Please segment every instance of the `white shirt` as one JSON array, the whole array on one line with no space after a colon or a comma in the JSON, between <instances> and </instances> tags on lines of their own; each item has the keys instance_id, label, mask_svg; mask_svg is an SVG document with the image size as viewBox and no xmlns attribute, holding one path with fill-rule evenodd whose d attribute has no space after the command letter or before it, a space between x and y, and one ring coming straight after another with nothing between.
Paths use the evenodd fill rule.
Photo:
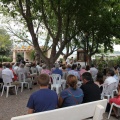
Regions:
<instances>
[{"instance_id":1,"label":"white shirt","mask_svg":"<svg viewBox=\"0 0 120 120\"><path fill-rule=\"evenodd\" d=\"M38 73L41 73L41 71L43 68L38 65L36 66Z\"/></svg>"},{"instance_id":2,"label":"white shirt","mask_svg":"<svg viewBox=\"0 0 120 120\"><path fill-rule=\"evenodd\" d=\"M12 78L14 78L13 72L8 68L6 68L2 70L2 77L4 73L5 75L9 76L7 80L5 81L12 82L13 82ZM4 78L3 81L4 83Z\"/></svg>"},{"instance_id":3,"label":"white shirt","mask_svg":"<svg viewBox=\"0 0 120 120\"><path fill-rule=\"evenodd\" d=\"M17 66L15 66L14 69L13 69L15 74L17 74L17 71L19 67Z\"/></svg>"},{"instance_id":4,"label":"white shirt","mask_svg":"<svg viewBox=\"0 0 120 120\"><path fill-rule=\"evenodd\" d=\"M118 81L112 76L110 76L106 78L104 82L104 84L111 85L109 84L113 83Z\"/></svg>"}]
</instances>

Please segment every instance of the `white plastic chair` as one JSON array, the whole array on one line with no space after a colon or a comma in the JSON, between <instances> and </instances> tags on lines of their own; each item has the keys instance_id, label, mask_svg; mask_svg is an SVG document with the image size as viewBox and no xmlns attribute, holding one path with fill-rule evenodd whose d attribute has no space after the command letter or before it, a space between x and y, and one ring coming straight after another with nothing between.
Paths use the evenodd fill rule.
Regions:
<instances>
[{"instance_id":1,"label":"white plastic chair","mask_svg":"<svg viewBox=\"0 0 120 120\"><path fill-rule=\"evenodd\" d=\"M114 93L115 91L118 92L117 89L117 83L115 82L113 83L109 84L111 85L103 84L102 87L103 85L103 90L101 95L101 99L104 99L105 96L106 98L107 96L108 102L111 96L113 98L114 97Z\"/></svg>"},{"instance_id":2,"label":"white plastic chair","mask_svg":"<svg viewBox=\"0 0 120 120\"><path fill-rule=\"evenodd\" d=\"M109 119L112 111L113 106L118 107L116 108L120 108L120 105L118 105L114 103L112 103L111 106L108 116L108 120Z\"/></svg>"},{"instance_id":3,"label":"white plastic chair","mask_svg":"<svg viewBox=\"0 0 120 120\"><path fill-rule=\"evenodd\" d=\"M27 84L29 90L29 84L26 80L25 82L25 74L20 72L18 74L18 79L21 84L21 93L23 90L24 84Z\"/></svg>"},{"instance_id":4,"label":"white plastic chair","mask_svg":"<svg viewBox=\"0 0 120 120\"><path fill-rule=\"evenodd\" d=\"M53 74L51 75L53 82L53 84L51 84L51 90L55 90L53 89L56 88L56 93L59 94L60 93L60 89L62 89L61 84L61 75L59 74Z\"/></svg>"},{"instance_id":5,"label":"white plastic chair","mask_svg":"<svg viewBox=\"0 0 120 120\"><path fill-rule=\"evenodd\" d=\"M2 96L6 86L7 91L6 93L6 97L8 97L9 89L11 87L15 87L15 92L17 96L17 89L16 85L12 85L10 81L9 83L10 80L8 79L10 79L8 75L2 74L3 82L4 84L2 90L1 96Z\"/></svg>"}]
</instances>

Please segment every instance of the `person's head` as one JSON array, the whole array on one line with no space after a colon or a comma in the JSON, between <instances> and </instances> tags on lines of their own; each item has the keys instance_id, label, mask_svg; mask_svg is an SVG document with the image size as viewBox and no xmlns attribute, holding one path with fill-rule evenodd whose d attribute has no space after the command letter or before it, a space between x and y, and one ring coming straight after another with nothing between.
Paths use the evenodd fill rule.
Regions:
<instances>
[{"instance_id":1,"label":"person's head","mask_svg":"<svg viewBox=\"0 0 120 120\"><path fill-rule=\"evenodd\" d=\"M37 65L40 65L40 63L37 63Z\"/></svg>"},{"instance_id":2,"label":"person's head","mask_svg":"<svg viewBox=\"0 0 120 120\"><path fill-rule=\"evenodd\" d=\"M97 73L96 81L99 82L100 85L104 83L103 78L103 74L100 72Z\"/></svg>"},{"instance_id":3,"label":"person's head","mask_svg":"<svg viewBox=\"0 0 120 120\"><path fill-rule=\"evenodd\" d=\"M6 63L6 68L10 68L10 63Z\"/></svg>"},{"instance_id":4,"label":"person's head","mask_svg":"<svg viewBox=\"0 0 120 120\"><path fill-rule=\"evenodd\" d=\"M66 68L65 64L63 67L62 65L62 69L65 70Z\"/></svg>"},{"instance_id":5,"label":"person's head","mask_svg":"<svg viewBox=\"0 0 120 120\"><path fill-rule=\"evenodd\" d=\"M75 70L77 67L77 65L75 64L72 65L72 70Z\"/></svg>"},{"instance_id":6,"label":"person's head","mask_svg":"<svg viewBox=\"0 0 120 120\"><path fill-rule=\"evenodd\" d=\"M24 64L20 64L20 68L24 68Z\"/></svg>"},{"instance_id":7,"label":"person's head","mask_svg":"<svg viewBox=\"0 0 120 120\"><path fill-rule=\"evenodd\" d=\"M93 63L91 66L92 67L94 67Z\"/></svg>"},{"instance_id":8,"label":"person's head","mask_svg":"<svg viewBox=\"0 0 120 120\"><path fill-rule=\"evenodd\" d=\"M61 66L59 64L55 64L55 68L59 68Z\"/></svg>"},{"instance_id":9,"label":"person's head","mask_svg":"<svg viewBox=\"0 0 120 120\"><path fill-rule=\"evenodd\" d=\"M90 71L90 66L88 64L86 67L87 72L89 69Z\"/></svg>"},{"instance_id":10,"label":"person's head","mask_svg":"<svg viewBox=\"0 0 120 120\"><path fill-rule=\"evenodd\" d=\"M19 66L20 63L18 61L15 66Z\"/></svg>"},{"instance_id":11,"label":"person's head","mask_svg":"<svg viewBox=\"0 0 120 120\"><path fill-rule=\"evenodd\" d=\"M78 88L77 87L77 80L76 76L72 75L69 75L67 78L67 85L73 88L74 89Z\"/></svg>"},{"instance_id":12,"label":"person's head","mask_svg":"<svg viewBox=\"0 0 120 120\"><path fill-rule=\"evenodd\" d=\"M38 78L38 84L41 86L48 86L49 84L49 79L50 81L49 75L45 74L41 74Z\"/></svg>"},{"instance_id":13,"label":"person's head","mask_svg":"<svg viewBox=\"0 0 120 120\"><path fill-rule=\"evenodd\" d=\"M69 64L68 63L67 68L71 68L71 65Z\"/></svg>"},{"instance_id":14,"label":"person's head","mask_svg":"<svg viewBox=\"0 0 120 120\"><path fill-rule=\"evenodd\" d=\"M90 81L93 81L91 73L87 72L86 72L82 74L82 78L83 84L85 84Z\"/></svg>"},{"instance_id":15,"label":"person's head","mask_svg":"<svg viewBox=\"0 0 120 120\"><path fill-rule=\"evenodd\" d=\"M114 76L114 71L110 69L107 71L107 76Z\"/></svg>"},{"instance_id":16,"label":"person's head","mask_svg":"<svg viewBox=\"0 0 120 120\"><path fill-rule=\"evenodd\" d=\"M46 69L47 66L45 64L41 67L44 69Z\"/></svg>"}]
</instances>

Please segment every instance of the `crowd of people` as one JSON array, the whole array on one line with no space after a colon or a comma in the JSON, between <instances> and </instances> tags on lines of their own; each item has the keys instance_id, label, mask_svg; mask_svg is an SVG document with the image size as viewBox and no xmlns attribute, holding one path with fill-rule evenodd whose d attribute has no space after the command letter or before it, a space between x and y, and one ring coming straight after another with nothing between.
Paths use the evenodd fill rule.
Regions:
<instances>
[{"instance_id":1,"label":"crowd of people","mask_svg":"<svg viewBox=\"0 0 120 120\"><path fill-rule=\"evenodd\" d=\"M73 63L71 64L67 63L68 61L66 63L66 64L55 63L51 69L52 70L48 69L47 65L43 63L42 64L36 63L38 64L32 63L12 63L0 64L0 83L4 83L4 79L3 81L2 76L4 74L10 76L9 82L16 85L20 85L19 74L21 71L24 75L25 73L26 80L29 84L30 85L30 89L32 89L32 82L34 79L34 82L39 84L40 88L39 90L33 93L30 97L28 101L27 107L29 108L27 113L34 113L44 111L51 110L62 107L66 107L79 104L100 100L103 89L103 85L109 85L113 83L116 83L118 87L118 91L119 89L119 72L117 67L116 66L108 69L105 75L100 71L93 65L89 66L89 65L85 66L81 66L80 63ZM52 81L50 75L52 75L53 74L58 74L62 77L61 78L65 80L66 85L65 89L62 90L59 95L54 91L50 89L50 84L52 84ZM118 97L112 98L110 99L109 103L111 104L114 102L119 105L120 105L120 91L117 96ZM117 118L119 116L118 115L115 108L113 108L114 113ZM81 82L82 86L78 87L77 83ZM13 91L11 88L10 93L11 95L15 93Z\"/></svg>"}]
</instances>

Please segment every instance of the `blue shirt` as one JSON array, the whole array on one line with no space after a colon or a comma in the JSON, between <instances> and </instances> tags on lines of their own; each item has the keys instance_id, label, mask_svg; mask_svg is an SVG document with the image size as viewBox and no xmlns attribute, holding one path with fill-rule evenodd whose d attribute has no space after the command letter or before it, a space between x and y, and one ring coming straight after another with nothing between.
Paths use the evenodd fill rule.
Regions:
<instances>
[{"instance_id":1,"label":"blue shirt","mask_svg":"<svg viewBox=\"0 0 120 120\"><path fill-rule=\"evenodd\" d=\"M58 97L55 91L53 91L49 89L41 89L37 91L32 94L29 99L27 105L28 108L33 109L34 109L35 114L37 112L39 112L46 111L56 109L56 108L58 104Z\"/></svg>"},{"instance_id":2,"label":"blue shirt","mask_svg":"<svg viewBox=\"0 0 120 120\"><path fill-rule=\"evenodd\" d=\"M75 90L74 89L70 87L71 88L66 89L61 92L60 96L63 100L63 102L62 107L73 106L74 105L81 104L83 100L84 95L82 89L78 88Z\"/></svg>"},{"instance_id":3,"label":"blue shirt","mask_svg":"<svg viewBox=\"0 0 120 120\"><path fill-rule=\"evenodd\" d=\"M62 78L63 73L61 72L63 71L58 68L57 68L53 70L52 73L53 74L60 74Z\"/></svg>"}]
</instances>

